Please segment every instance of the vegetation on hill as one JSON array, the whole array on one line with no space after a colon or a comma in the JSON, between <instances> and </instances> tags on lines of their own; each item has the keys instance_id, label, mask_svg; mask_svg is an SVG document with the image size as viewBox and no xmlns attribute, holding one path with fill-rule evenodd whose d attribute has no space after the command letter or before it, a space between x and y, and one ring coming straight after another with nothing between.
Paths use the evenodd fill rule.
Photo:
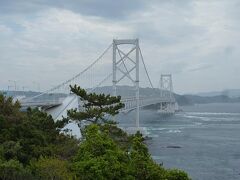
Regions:
<instances>
[{"instance_id":1,"label":"vegetation on hill","mask_svg":"<svg viewBox=\"0 0 240 180\"><path fill-rule=\"evenodd\" d=\"M12 98L8 98L0 94L0 180L31 179L85 179L89 180L94 179L152 179L185 180L189 179L188 175L182 171L165 169L162 165L158 165L151 157L145 144L144 139L139 132L131 136L127 134L108 118L108 115L116 115L123 104L120 103L121 98L102 94L98 95L93 93L88 93L76 85L70 89L83 100L85 110L81 112L74 110L69 111L69 117L56 122L47 114L36 109L28 109L27 112L20 112L20 106L19 102L13 102ZM71 120L80 121L86 120L90 123L83 128L83 139L78 140L68 135L60 130Z\"/></svg>"},{"instance_id":2,"label":"vegetation on hill","mask_svg":"<svg viewBox=\"0 0 240 180\"><path fill-rule=\"evenodd\" d=\"M240 98L239 94L240 90L227 90L223 92L202 93L195 95L186 95L188 94L182 95L174 93L174 96L179 106L180 105L181 106L198 104L213 103L233 103L240 102ZM128 86L117 86L117 90L119 95L123 97L131 97L135 96L135 91L134 87ZM160 90L157 88L140 88L140 96L145 96L158 97L160 94ZM17 91L17 93L14 91L7 91L3 92L1 92L6 94L6 96L13 96L17 94L19 95L23 95L27 97L29 97L40 94L40 92L36 92L26 91L28 92L21 91ZM100 87L96 88L94 92L98 94L100 93L105 94L111 94L112 92L112 87L110 86L103 86L105 87ZM155 105L153 105L146 108L150 109L155 109L159 108L159 104ZM50 99L54 97L50 95L45 95L45 96L41 98L48 99ZM65 95L60 93L57 97L65 97Z\"/></svg>"},{"instance_id":3,"label":"vegetation on hill","mask_svg":"<svg viewBox=\"0 0 240 180\"><path fill-rule=\"evenodd\" d=\"M240 102L240 98L231 98L225 95L220 95L208 97L204 97L195 95L175 95L176 99L176 100L179 104L180 105L188 105L199 104L216 103L233 103Z\"/></svg>"}]
</instances>

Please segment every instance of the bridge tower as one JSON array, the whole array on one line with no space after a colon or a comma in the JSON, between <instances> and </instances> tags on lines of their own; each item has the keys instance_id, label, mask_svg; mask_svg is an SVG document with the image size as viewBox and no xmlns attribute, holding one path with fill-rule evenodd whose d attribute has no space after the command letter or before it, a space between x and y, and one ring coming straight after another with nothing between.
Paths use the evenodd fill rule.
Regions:
<instances>
[{"instance_id":1,"label":"bridge tower","mask_svg":"<svg viewBox=\"0 0 240 180\"><path fill-rule=\"evenodd\" d=\"M139 55L139 40L137 39L121 39L123 40L114 39L113 42L113 70L113 80L112 78L113 86L113 95L117 96L117 85L120 81L126 77L127 78L132 82L135 87L136 105L136 128L139 129L139 110L140 106L139 95ZM130 50L126 51L127 50L120 49L121 45L133 45L133 46ZM135 77L131 77L131 76L130 72L135 71ZM133 66L130 68L127 67L127 62L129 63L130 62ZM131 55L134 54L134 58L133 59ZM121 75L120 77L118 72L120 71ZM119 66L123 65L124 69ZM119 56L118 58L117 56L117 52Z\"/></svg>"},{"instance_id":2,"label":"bridge tower","mask_svg":"<svg viewBox=\"0 0 240 180\"><path fill-rule=\"evenodd\" d=\"M175 112L175 99L173 93L172 76L171 74L161 74L160 81L160 95L161 99L162 99L166 100L160 103L160 110L157 112L164 114L171 114Z\"/></svg>"}]
</instances>

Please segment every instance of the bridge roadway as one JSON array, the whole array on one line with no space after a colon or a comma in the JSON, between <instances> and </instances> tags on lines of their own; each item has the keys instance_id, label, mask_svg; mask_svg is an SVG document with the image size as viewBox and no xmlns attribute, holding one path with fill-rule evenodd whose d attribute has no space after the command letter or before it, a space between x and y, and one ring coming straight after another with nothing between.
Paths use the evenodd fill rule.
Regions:
<instances>
[{"instance_id":1,"label":"bridge roadway","mask_svg":"<svg viewBox=\"0 0 240 180\"><path fill-rule=\"evenodd\" d=\"M58 106L62 104L63 99L59 99L57 100L45 100L31 101L27 101L21 100L20 99L21 107L26 108L30 107L35 108L35 107L39 108L39 107L43 109L47 109L52 108Z\"/></svg>"},{"instance_id":2,"label":"bridge roadway","mask_svg":"<svg viewBox=\"0 0 240 180\"><path fill-rule=\"evenodd\" d=\"M64 98L61 98L57 99L53 99L49 100L43 99L45 100L40 100L24 101L24 99L20 101L23 108L32 107L39 107L44 110L47 110L52 108L57 107L63 104ZM139 100L139 107L143 107L147 106L164 102L171 103L175 103L175 101L174 99L164 98L149 96L147 97L140 97ZM127 97L129 98L124 98L120 101L126 105L124 106L126 107L122 108L121 112L127 112L133 110L137 108L137 104L136 97ZM78 97L76 96L70 95L73 97L68 104L65 109L67 109L69 105L70 104ZM66 97L65 99L67 99Z\"/></svg>"}]
</instances>

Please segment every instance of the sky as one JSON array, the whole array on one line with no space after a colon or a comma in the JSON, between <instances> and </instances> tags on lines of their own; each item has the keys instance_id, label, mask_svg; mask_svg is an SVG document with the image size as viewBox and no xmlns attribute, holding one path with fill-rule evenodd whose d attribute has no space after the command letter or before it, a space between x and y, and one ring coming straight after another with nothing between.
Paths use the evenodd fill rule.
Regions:
<instances>
[{"instance_id":1,"label":"sky","mask_svg":"<svg viewBox=\"0 0 240 180\"><path fill-rule=\"evenodd\" d=\"M161 73L171 73L173 78L173 85L175 92L183 94L230 89L240 89L240 16L240 0L123 0L119 1L107 0L0 0L0 89L13 88L13 80L16 81L18 87L33 90L40 86L42 90L50 88L80 72L96 59L112 41L112 39L126 39L139 38L141 48L148 71L154 85L157 86Z\"/></svg>"}]
</instances>

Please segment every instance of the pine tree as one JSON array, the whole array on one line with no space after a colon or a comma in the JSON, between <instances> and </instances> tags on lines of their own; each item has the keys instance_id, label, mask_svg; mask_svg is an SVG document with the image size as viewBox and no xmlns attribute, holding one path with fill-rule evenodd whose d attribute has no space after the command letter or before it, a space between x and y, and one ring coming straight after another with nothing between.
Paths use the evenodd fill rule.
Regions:
<instances>
[{"instance_id":1,"label":"pine tree","mask_svg":"<svg viewBox=\"0 0 240 180\"><path fill-rule=\"evenodd\" d=\"M99 124L107 122L106 115L109 115L114 116L119 113L119 110L124 107L124 105L121 101L121 97L119 96L112 96L103 94L89 93L84 89L83 90L80 86L74 85L75 86L70 86L72 92L78 96L79 96L81 101L83 102L83 106L84 110L82 111L77 111L77 109L73 109L68 111L68 117L74 120L78 120L80 122L83 120L85 120L95 124Z\"/></svg>"}]
</instances>

